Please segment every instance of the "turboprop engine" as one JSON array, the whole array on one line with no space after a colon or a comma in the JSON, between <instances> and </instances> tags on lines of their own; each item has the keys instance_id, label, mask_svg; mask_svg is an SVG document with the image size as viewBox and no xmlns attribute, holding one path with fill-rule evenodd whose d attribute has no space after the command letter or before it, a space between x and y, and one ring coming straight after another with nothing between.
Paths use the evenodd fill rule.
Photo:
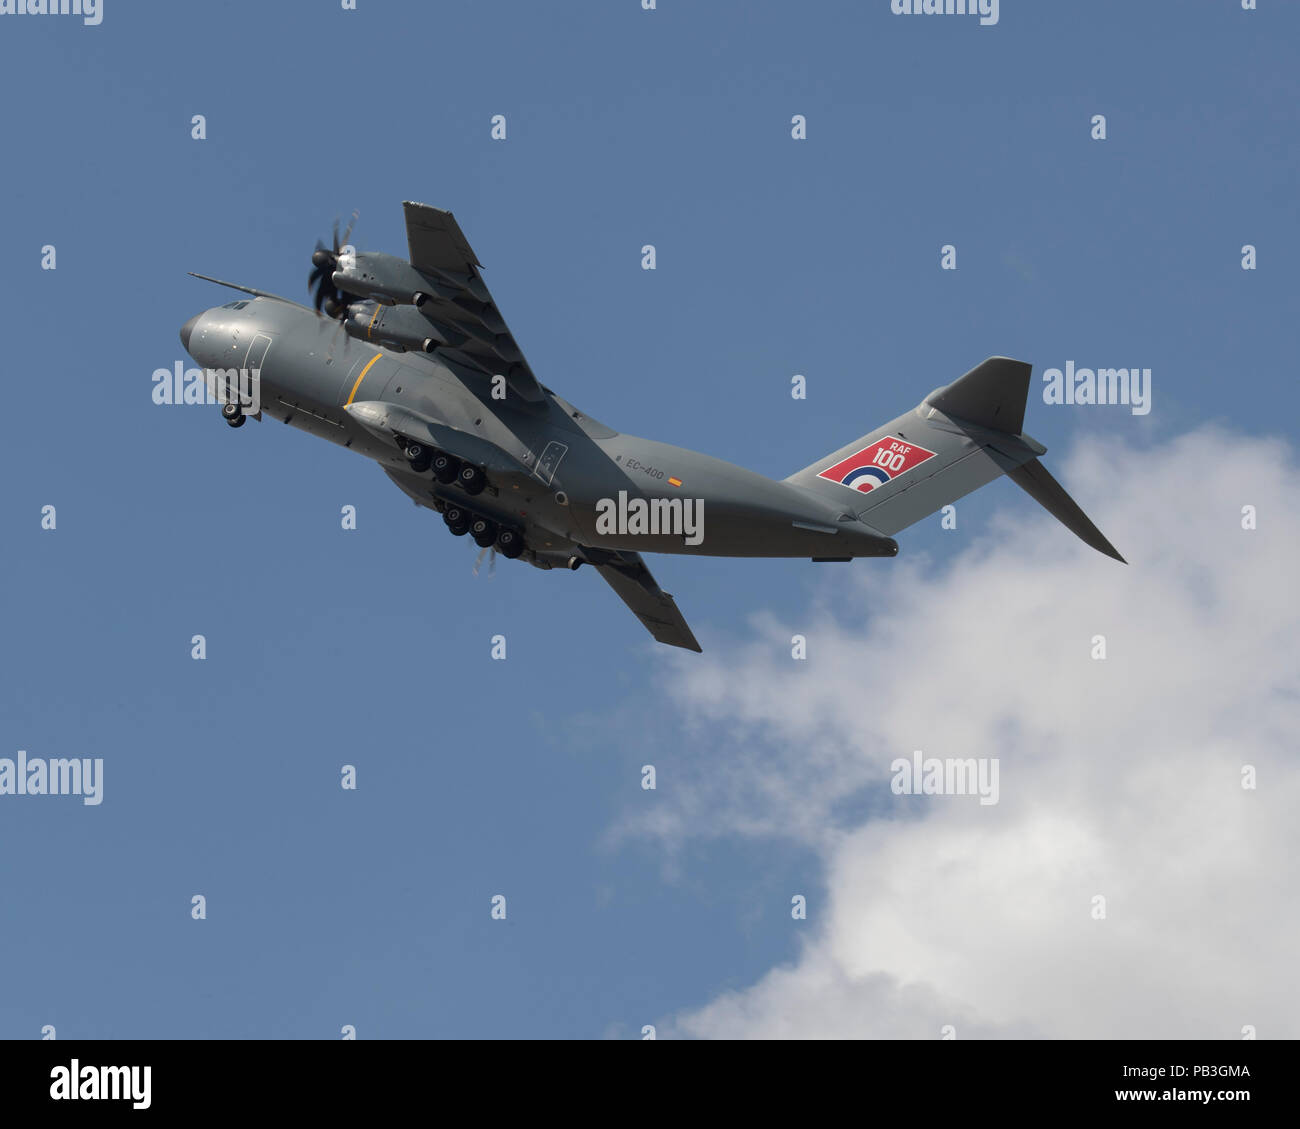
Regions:
<instances>
[{"instance_id":1,"label":"turboprop engine","mask_svg":"<svg viewBox=\"0 0 1300 1129\"><path fill-rule=\"evenodd\" d=\"M387 254L374 252L353 252L338 254L331 277L332 284L339 290L365 298L373 299L385 305L420 305L432 287L431 282L405 260Z\"/></svg>"},{"instance_id":2,"label":"turboprop engine","mask_svg":"<svg viewBox=\"0 0 1300 1129\"><path fill-rule=\"evenodd\" d=\"M350 303L344 325L346 332L352 337L401 351L413 349L429 352L448 342L429 321L414 306L386 306L372 299Z\"/></svg>"}]
</instances>

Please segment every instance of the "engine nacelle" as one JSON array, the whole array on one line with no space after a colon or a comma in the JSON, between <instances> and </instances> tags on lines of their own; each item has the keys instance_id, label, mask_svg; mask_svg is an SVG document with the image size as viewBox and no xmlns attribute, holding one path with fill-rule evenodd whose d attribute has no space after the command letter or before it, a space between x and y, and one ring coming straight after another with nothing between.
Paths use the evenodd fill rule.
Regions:
<instances>
[{"instance_id":1,"label":"engine nacelle","mask_svg":"<svg viewBox=\"0 0 1300 1129\"><path fill-rule=\"evenodd\" d=\"M384 305L411 305L430 291L430 281L403 259L379 252L355 252L340 255L331 279L337 288L351 294L377 301Z\"/></svg>"},{"instance_id":2,"label":"engine nacelle","mask_svg":"<svg viewBox=\"0 0 1300 1129\"><path fill-rule=\"evenodd\" d=\"M385 306L373 300L351 303L344 325L345 331L354 338L398 350L414 349L431 352L440 345L446 344L445 340L424 316L411 306Z\"/></svg>"},{"instance_id":3,"label":"engine nacelle","mask_svg":"<svg viewBox=\"0 0 1300 1129\"><path fill-rule=\"evenodd\" d=\"M571 551L557 550L542 550L526 549L521 556L529 563L540 569L547 570L562 568L576 571L585 561Z\"/></svg>"}]
</instances>

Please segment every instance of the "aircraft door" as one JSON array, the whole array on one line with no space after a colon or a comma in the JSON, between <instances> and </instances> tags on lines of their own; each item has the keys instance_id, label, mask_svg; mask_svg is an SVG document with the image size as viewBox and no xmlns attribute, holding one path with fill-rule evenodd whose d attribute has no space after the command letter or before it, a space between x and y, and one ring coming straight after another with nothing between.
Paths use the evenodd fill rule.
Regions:
<instances>
[{"instance_id":1,"label":"aircraft door","mask_svg":"<svg viewBox=\"0 0 1300 1129\"><path fill-rule=\"evenodd\" d=\"M245 358L244 367L247 372L252 401L251 408L253 414L260 414L261 409L260 394L260 373L273 338L263 333L257 333L251 341ZM258 375L254 379L255 369Z\"/></svg>"},{"instance_id":2,"label":"aircraft door","mask_svg":"<svg viewBox=\"0 0 1300 1129\"><path fill-rule=\"evenodd\" d=\"M563 457L569 449L565 444L555 441L550 441L545 447L534 468L534 474L549 487Z\"/></svg>"}]
</instances>

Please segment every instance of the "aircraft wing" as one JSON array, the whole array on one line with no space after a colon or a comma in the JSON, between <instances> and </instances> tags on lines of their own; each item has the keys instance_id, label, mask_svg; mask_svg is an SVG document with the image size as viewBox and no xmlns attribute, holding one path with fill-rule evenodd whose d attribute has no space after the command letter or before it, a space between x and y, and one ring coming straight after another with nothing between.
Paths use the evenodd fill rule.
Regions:
<instances>
[{"instance_id":1,"label":"aircraft wing","mask_svg":"<svg viewBox=\"0 0 1300 1129\"><path fill-rule=\"evenodd\" d=\"M594 565L596 569L650 632L658 642L698 652L702 650L671 595L661 590L638 553L622 552L608 562Z\"/></svg>"},{"instance_id":2,"label":"aircraft wing","mask_svg":"<svg viewBox=\"0 0 1300 1129\"><path fill-rule=\"evenodd\" d=\"M702 650L671 595L662 591L639 555L633 552L605 552L589 548L584 551L589 560L597 555L603 563L591 562L593 566L641 621L658 642L698 652ZM433 509L431 497L421 477L384 467L385 474L417 505Z\"/></svg>"},{"instance_id":3,"label":"aircraft wing","mask_svg":"<svg viewBox=\"0 0 1300 1129\"><path fill-rule=\"evenodd\" d=\"M525 400L539 402L546 398L480 275L478 259L451 212L408 201L403 203L411 265L430 281L430 301L420 309L436 326L452 331L446 335L449 344L438 349L441 356L488 376L503 374L511 388Z\"/></svg>"}]
</instances>

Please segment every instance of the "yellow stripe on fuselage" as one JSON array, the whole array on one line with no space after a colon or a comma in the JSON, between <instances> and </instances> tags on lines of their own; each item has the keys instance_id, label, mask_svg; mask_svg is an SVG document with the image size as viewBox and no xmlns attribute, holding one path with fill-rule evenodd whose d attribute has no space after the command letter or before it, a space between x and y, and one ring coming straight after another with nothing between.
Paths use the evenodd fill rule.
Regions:
<instances>
[{"instance_id":1,"label":"yellow stripe on fuselage","mask_svg":"<svg viewBox=\"0 0 1300 1129\"><path fill-rule=\"evenodd\" d=\"M364 366L355 382L345 406L352 404L358 390L366 374L379 358L383 354L377 353L365 366Z\"/></svg>"}]
</instances>

